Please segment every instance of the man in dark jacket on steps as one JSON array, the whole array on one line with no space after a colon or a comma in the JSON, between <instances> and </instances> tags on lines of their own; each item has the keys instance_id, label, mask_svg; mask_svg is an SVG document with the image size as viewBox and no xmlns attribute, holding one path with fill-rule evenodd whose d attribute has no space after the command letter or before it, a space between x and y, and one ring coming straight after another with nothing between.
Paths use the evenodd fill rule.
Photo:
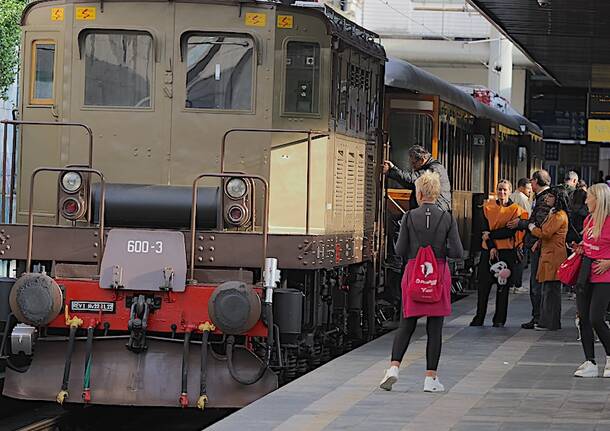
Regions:
<instances>
[{"instance_id":1,"label":"man in dark jacket on steps","mask_svg":"<svg viewBox=\"0 0 610 431\"><path fill-rule=\"evenodd\" d=\"M410 210L418 207L415 197L415 181L427 170L438 173L440 177L441 193L436 203L439 208L445 211L451 211L451 187L447 172L440 162L433 158L429 152L423 147L418 145L414 145L409 150L409 155L412 171L404 171L399 168L390 161L384 161L383 172L406 188L412 190L409 203Z\"/></svg>"}]
</instances>

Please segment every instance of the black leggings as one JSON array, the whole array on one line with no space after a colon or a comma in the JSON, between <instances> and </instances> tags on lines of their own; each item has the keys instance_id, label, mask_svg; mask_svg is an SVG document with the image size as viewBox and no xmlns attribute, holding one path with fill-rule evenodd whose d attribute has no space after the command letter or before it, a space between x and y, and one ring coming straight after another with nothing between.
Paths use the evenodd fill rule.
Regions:
<instances>
[{"instance_id":1,"label":"black leggings","mask_svg":"<svg viewBox=\"0 0 610 431\"><path fill-rule=\"evenodd\" d=\"M581 341L584 351L586 360L595 361L593 330L594 329L598 336L606 352L606 356L610 356L610 330L605 322L606 311L610 302L610 283L590 283L583 289L577 289L576 299L580 322L581 337Z\"/></svg>"},{"instance_id":2,"label":"black leggings","mask_svg":"<svg viewBox=\"0 0 610 431\"><path fill-rule=\"evenodd\" d=\"M427 337L426 355L427 363L427 370L437 370L441 352L442 340L442 333L444 317L427 317L426 327ZM405 354L413 334L416 328L419 317L412 317L406 318L402 317L401 321L396 335L393 344L391 360L401 362Z\"/></svg>"}]
</instances>

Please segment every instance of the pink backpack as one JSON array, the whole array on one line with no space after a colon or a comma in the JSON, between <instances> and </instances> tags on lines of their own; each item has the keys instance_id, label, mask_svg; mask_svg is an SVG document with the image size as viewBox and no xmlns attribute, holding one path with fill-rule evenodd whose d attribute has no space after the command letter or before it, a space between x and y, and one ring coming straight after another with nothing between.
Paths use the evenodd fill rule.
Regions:
<instances>
[{"instance_id":1,"label":"pink backpack","mask_svg":"<svg viewBox=\"0 0 610 431\"><path fill-rule=\"evenodd\" d=\"M441 275L438 268L437 259L430 244L424 246L417 233L415 228L411 222L417 240L420 245L411 271L407 271L408 265L405 269L405 273L402 279L402 287L403 295L406 293L414 302L433 303L440 301L442 294L442 290ZM444 212L440 217L436 226L430 233L436 232L443 218ZM407 216L407 224L411 217Z\"/></svg>"}]
</instances>

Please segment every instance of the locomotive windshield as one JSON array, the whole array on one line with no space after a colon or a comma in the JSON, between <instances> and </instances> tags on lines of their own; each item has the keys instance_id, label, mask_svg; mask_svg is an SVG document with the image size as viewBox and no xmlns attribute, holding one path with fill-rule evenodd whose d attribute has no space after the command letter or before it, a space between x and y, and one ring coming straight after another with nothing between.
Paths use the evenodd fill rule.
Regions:
<instances>
[{"instance_id":1,"label":"locomotive windshield","mask_svg":"<svg viewBox=\"0 0 610 431\"><path fill-rule=\"evenodd\" d=\"M187 89L185 107L190 108L229 110L250 110L252 106L253 42L249 37L234 35L204 34L197 34L187 38L187 77L186 81Z\"/></svg>"},{"instance_id":2,"label":"locomotive windshield","mask_svg":"<svg viewBox=\"0 0 610 431\"><path fill-rule=\"evenodd\" d=\"M154 60L153 53L153 41L151 36L146 33L121 31L113 32L90 31L85 35L84 44L85 72L85 106L105 106L147 108L151 107L151 84Z\"/></svg>"}]
</instances>

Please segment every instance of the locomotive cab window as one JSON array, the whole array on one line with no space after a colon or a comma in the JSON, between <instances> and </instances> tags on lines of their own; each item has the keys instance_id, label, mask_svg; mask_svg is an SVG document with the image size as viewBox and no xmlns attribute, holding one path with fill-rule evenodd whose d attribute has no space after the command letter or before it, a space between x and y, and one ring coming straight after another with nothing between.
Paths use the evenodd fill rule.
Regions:
<instances>
[{"instance_id":1,"label":"locomotive cab window","mask_svg":"<svg viewBox=\"0 0 610 431\"><path fill-rule=\"evenodd\" d=\"M320 48L318 43L292 41L287 43L286 57L284 111L286 113L296 113L315 114L319 113Z\"/></svg>"},{"instance_id":2,"label":"locomotive cab window","mask_svg":"<svg viewBox=\"0 0 610 431\"><path fill-rule=\"evenodd\" d=\"M30 101L32 104L45 105L49 105L53 104L54 98L54 73L56 45L54 41L34 41L32 49L32 67L31 88Z\"/></svg>"},{"instance_id":3,"label":"locomotive cab window","mask_svg":"<svg viewBox=\"0 0 610 431\"><path fill-rule=\"evenodd\" d=\"M248 111L252 109L253 73L253 66L254 44L251 38L241 35L199 33L194 35L187 35L185 46L187 67L185 108L224 110L237 110Z\"/></svg>"},{"instance_id":4,"label":"locomotive cab window","mask_svg":"<svg viewBox=\"0 0 610 431\"><path fill-rule=\"evenodd\" d=\"M85 106L110 107L151 108L151 86L154 62L153 45L153 39L149 33L130 31L88 31L84 36L85 86L84 102Z\"/></svg>"}]
</instances>

